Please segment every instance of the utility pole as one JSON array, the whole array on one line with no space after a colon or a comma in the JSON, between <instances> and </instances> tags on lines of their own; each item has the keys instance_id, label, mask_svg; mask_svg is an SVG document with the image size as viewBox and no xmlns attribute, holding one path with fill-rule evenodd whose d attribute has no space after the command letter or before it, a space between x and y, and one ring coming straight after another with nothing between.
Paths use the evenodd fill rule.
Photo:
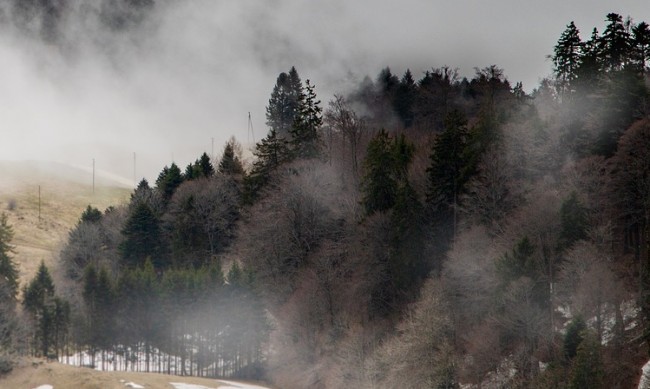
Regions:
<instances>
[{"instance_id":1,"label":"utility pole","mask_svg":"<svg viewBox=\"0 0 650 389\"><path fill-rule=\"evenodd\" d=\"M93 196L95 193L95 160L93 157L92 161L93 171L93 179L92 184Z\"/></svg>"},{"instance_id":2,"label":"utility pole","mask_svg":"<svg viewBox=\"0 0 650 389\"><path fill-rule=\"evenodd\" d=\"M253 125L250 112L248 112L248 137L249 135L248 141L249 145L252 137L253 145L255 142L255 138L253 129Z\"/></svg>"}]
</instances>

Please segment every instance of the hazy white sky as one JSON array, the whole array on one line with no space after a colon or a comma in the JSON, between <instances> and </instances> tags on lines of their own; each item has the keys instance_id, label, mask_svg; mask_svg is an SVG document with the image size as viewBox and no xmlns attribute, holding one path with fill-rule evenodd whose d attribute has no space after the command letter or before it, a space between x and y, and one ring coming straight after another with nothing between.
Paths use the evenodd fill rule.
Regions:
<instances>
[{"instance_id":1,"label":"hazy white sky","mask_svg":"<svg viewBox=\"0 0 650 389\"><path fill-rule=\"evenodd\" d=\"M573 19L586 40L594 26L603 31L605 14L613 11L638 21L650 21L650 7L646 1L578 1L464 0L450 1L428 0L387 1L191 0L184 1L158 0L156 11L142 27L129 33L112 34L76 14L65 18L63 45L45 44L5 25L0 36L0 159L52 160L89 167L95 157L97 167L133 179L133 152L138 154L138 175L154 180L159 170L174 159L182 168L204 151L211 152L211 139L215 138L215 154L219 153L226 139L233 135L245 143L249 138L247 133L248 111L252 116L256 140L265 135L265 106L278 74L295 65L303 79L311 78L324 105L335 94L367 75L374 78L382 67L389 66L400 76L408 67L418 79L426 69L446 65L459 68L461 75L472 76L473 68L495 64L503 68L510 82L523 81L526 91L535 88L541 78L549 75L552 68L547 56L567 24Z\"/></svg>"}]
</instances>

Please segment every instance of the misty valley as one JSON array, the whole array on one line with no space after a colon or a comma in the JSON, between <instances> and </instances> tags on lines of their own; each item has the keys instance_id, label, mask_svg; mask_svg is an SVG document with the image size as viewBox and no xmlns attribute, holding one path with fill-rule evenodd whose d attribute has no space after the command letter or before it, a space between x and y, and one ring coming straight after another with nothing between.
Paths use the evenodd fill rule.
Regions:
<instances>
[{"instance_id":1,"label":"misty valley","mask_svg":"<svg viewBox=\"0 0 650 389\"><path fill-rule=\"evenodd\" d=\"M215 111L247 110L230 84L206 85L200 65L193 69L178 57L204 51L213 38L190 34L190 40L175 40L169 20L198 15L192 7L162 0L95 0L87 2L1 0L0 6L1 53L44 51L35 66L39 89L36 105L52 116L51 126L69 124L76 143L51 152L78 156L96 142L105 146L97 159L108 167L98 172L68 162L12 160L0 153L0 388L246 388L456 388L650 388L650 25L616 13L605 14L603 31L570 22L547 50L552 72L529 92L520 81L512 83L499 65L478 66L470 76L451 66L431 67L420 73L378 67L379 73L354 79L338 75L337 89L322 93L316 77L301 71L299 50L281 53L293 63L253 87L264 91L264 126L255 126L248 111L248 133L218 137L217 149L195 151L186 138L210 138L211 107L221 105L208 89L232 90L232 99ZM29 128L40 123L21 110L0 110L3 125L25 128L24 138L36 138ZM180 151L170 161L157 152L171 143ZM121 112L127 113L119 136L109 135ZM7 135L8 148L24 149L21 136ZM10 56L7 63L28 63L29 52ZM58 84L80 67L87 77ZM122 149L137 144L142 161L137 171L134 152ZM168 56L171 66L162 70L152 60ZM269 39L268 47L285 48L283 39ZM123 100L110 84L129 89ZM85 138L96 121L99 138ZM132 52L146 54L141 69ZM265 51L264 65L275 64L273 56ZM159 81L178 74L181 83ZM167 38L176 52L162 48Z\"/></svg>"}]
</instances>

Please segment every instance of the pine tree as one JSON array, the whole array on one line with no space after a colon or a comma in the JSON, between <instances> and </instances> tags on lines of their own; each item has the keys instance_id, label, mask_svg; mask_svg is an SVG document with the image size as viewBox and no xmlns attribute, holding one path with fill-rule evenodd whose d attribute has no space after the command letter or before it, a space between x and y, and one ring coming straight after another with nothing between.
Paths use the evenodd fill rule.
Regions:
<instances>
[{"instance_id":1,"label":"pine tree","mask_svg":"<svg viewBox=\"0 0 650 389\"><path fill-rule=\"evenodd\" d=\"M428 178L427 203L436 214L441 222L451 225L452 236L455 235L457 220L456 214L461 196L464 192L466 184L470 176L472 168L472 161L470 157L469 140L469 133L467 129L467 122L463 114L456 110L450 113L445 121L445 130L438 136L434 142L430 156L430 164L427 170Z\"/></svg>"},{"instance_id":2,"label":"pine tree","mask_svg":"<svg viewBox=\"0 0 650 389\"><path fill-rule=\"evenodd\" d=\"M91 223L96 223L100 221L102 217L102 213L97 208L91 207L89 204L86 209L82 214L80 220L81 224L86 222Z\"/></svg>"},{"instance_id":3,"label":"pine tree","mask_svg":"<svg viewBox=\"0 0 650 389\"><path fill-rule=\"evenodd\" d=\"M394 156L391 139L386 131L382 129L368 144L367 154L364 162L365 174L362 181L363 204L367 215L370 215L376 212L384 212L392 208L395 202L398 188L398 183L394 173L395 165Z\"/></svg>"},{"instance_id":4,"label":"pine tree","mask_svg":"<svg viewBox=\"0 0 650 389\"><path fill-rule=\"evenodd\" d=\"M560 211L561 227L558 244L560 250L571 247L576 241L584 239L587 237L587 227L589 226L588 211L582 204L578 198L576 192L572 192L569 197L562 203Z\"/></svg>"},{"instance_id":5,"label":"pine tree","mask_svg":"<svg viewBox=\"0 0 650 389\"><path fill-rule=\"evenodd\" d=\"M201 178L202 177L208 177L208 178L213 176L215 171L209 156L204 152L200 157L196 164L200 167Z\"/></svg>"},{"instance_id":6,"label":"pine tree","mask_svg":"<svg viewBox=\"0 0 650 389\"><path fill-rule=\"evenodd\" d=\"M0 284L2 293L0 295L3 299L7 297L10 301L14 301L18 290L18 271L14 262L11 256L13 252L14 248L11 244L14 235L13 228L8 224L7 215L3 213L0 216Z\"/></svg>"},{"instance_id":7,"label":"pine tree","mask_svg":"<svg viewBox=\"0 0 650 389\"><path fill-rule=\"evenodd\" d=\"M604 369L601 353L601 346L596 335L586 330L578 348L573 363L570 380L568 387L570 389L582 389L586 388L593 389L598 389L603 387Z\"/></svg>"},{"instance_id":8,"label":"pine tree","mask_svg":"<svg viewBox=\"0 0 650 389\"><path fill-rule=\"evenodd\" d=\"M629 62L630 54L630 36L625 26L621 15L614 13L609 13L606 18L608 23L600 39L600 53L605 71L614 71L621 70Z\"/></svg>"},{"instance_id":9,"label":"pine tree","mask_svg":"<svg viewBox=\"0 0 650 389\"><path fill-rule=\"evenodd\" d=\"M632 27L631 51L631 58L632 64L636 71L641 74L645 74L647 71L647 66L650 61L650 27L646 22L642 22Z\"/></svg>"},{"instance_id":10,"label":"pine tree","mask_svg":"<svg viewBox=\"0 0 650 389\"><path fill-rule=\"evenodd\" d=\"M270 98L266 111L267 126L275 132L280 138L287 138L292 127L299 110L300 97L302 93L302 83L295 67L292 67L288 74L283 72L278 77Z\"/></svg>"},{"instance_id":11,"label":"pine tree","mask_svg":"<svg viewBox=\"0 0 650 389\"><path fill-rule=\"evenodd\" d=\"M141 203L136 206L127 220L122 231L124 239L119 248L120 249L122 258L127 266L134 267L139 266L144 263L147 258L151 258L155 265L159 268L167 264L163 238L159 220L148 205Z\"/></svg>"},{"instance_id":12,"label":"pine tree","mask_svg":"<svg viewBox=\"0 0 650 389\"><path fill-rule=\"evenodd\" d=\"M582 93L587 94L595 90L598 85L599 78L602 67L601 55L600 38L598 30L594 27L590 39L587 41L582 43L581 48L581 59L580 64L577 70L577 81Z\"/></svg>"},{"instance_id":13,"label":"pine tree","mask_svg":"<svg viewBox=\"0 0 650 389\"><path fill-rule=\"evenodd\" d=\"M54 312L55 304L54 300L55 294L54 284L50 275L49 271L42 261L36 275L29 284L23 290L23 305L32 318L35 326L34 341L37 345L35 349L36 354L43 356L48 356L53 343L54 332Z\"/></svg>"},{"instance_id":14,"label":"pine tree","mask_svg":"<svg viewBox=\"0 0 650 389\"><path fill-rule=\"evenodd\" d=\"M257 158L254 163L250 173L246 178L245 184L246 188L245 198L248 202L252 202L258 195L260 190L267 184L272 173L280 166L291 159L291 155L288 143L284 138L279 137L275 129L271 128L268 135L257 144L254 154Z\"/></svg>"},{"instance_id":15,"label":"pine tree","mask_svg":"<svg viewBox=\"0 0 650 389\"><path fill-rule=\"evenodd\" d=\"M313 86L308 79L306 80L304 92L299 100L299 108L293 125L290 131L291 139L290 144L293 157L306 159L318 157L320 151L320 129L322 125L322 109L320 106L320 100L318 100Z\"/></svg>"},{"instance_id":16,"label":"pine tree","mask_svg":"<svg viewBox=\"0 0 650 389\"><path fill-rule=\"evenodd\" d=\"M82 295L86 309L86 342L90 347L94 360L94 355L97 350L107 350L111 346L114 337L115 323L115 309L114 290L112 282L105 268L100 269L98 274L94 266L90 265L85 270L83 281L83 291Z\"/></svg>"},{"instance_id":17,"label":"pine tree","mask_svg":"<svg viewBox=\"0 0 650 389\"><path fill-rule=\"evenodd\" d=\"M409 69L407 69L395 91L394 108L401 121L404 128L408 128L412 126L414 119L414 106L417 93L417 87Z\"/></svg>"},{"instance_id":18,"label":"pine tree","mask_svg":"<svg viewBox=\"0 0 650 389\"><path fill-rule=\"evenodd\" d=\"M174 162L169 167L165 166L159 175L156 181L156 187L159 192L162 196L165 202L168 202L171 198L173 194L178 187L183 182L183 178L182 173L178 166Z\"/></svg>"},{"instance_id":19,"label":"pine tree","mask_svg":"<svg viewBox=\"0 0 650 389\"><path fill-rule=\"evenodd\" d=\"M564 94L571 91L571 85L578 76L578 69L580 65L581 57L581 51L582 43L579 35L579 31L572 20L563 33L554 49L554 53L552 59L557 80L560 91Z\"/></svg>"},{"instance_id":20,"label":"pine tree","mask_svg":"<svg viewBox=\"0 0 650 389\"><path fill-rule=\"evenodd\" d=\"M241 147L235 139L234 137L228 141L224 147L223 154L218 167L218 172L222 174L233 175L241 175L244 173L244 169L238 155L236 153L236 148Z\"/></svg>"}]
</instances>

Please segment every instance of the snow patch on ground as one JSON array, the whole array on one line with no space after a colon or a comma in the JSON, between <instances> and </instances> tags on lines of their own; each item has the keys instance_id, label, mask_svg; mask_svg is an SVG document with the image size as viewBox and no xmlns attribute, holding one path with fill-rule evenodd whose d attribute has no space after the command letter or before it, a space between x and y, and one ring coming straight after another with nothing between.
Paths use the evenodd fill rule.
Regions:
<instances>
[{"instance_id":1,"label":"snow patch on ground","mask_svg":"<svg viewBox=\"0 0 650 389\"><path fill-rule=\"evenodd\" d=\"M127 382L129 383L125 383L125 387L128 387L136 389L144 389L145 387L141 385L137 384L133 382Z\"/></svg>"},{"instance_id":2,"label":"snow patch on ground","mask_svg":"<svg viewBox=\"0 0 650 389\"><path fill-rule=\"evenodd\" d=\"M35 388L33 389L54 389L52 385L49 385L45 384L47 385L42 385Z\"/></svg>"},{"instance_id":3,"label":"snow patch on ground","mask_svg":"<svg viewBox=\"0 0 650 389\"><path fill-rule=\"evenodd\" d=\"M642 368L642 375L639 382L638 389L650 389L650 361L648 361Z\"/></svg>"},{"instance_id":4,"label":"snow patch on ground","mask_svg":"<svg viewBox=\"0 0 650 389\"><path fill-rule=\"evenodd\" d=\"M229 386L221 386L220 389L269 389L264 387L255 385L236 382L231 381L219 380L220 382L225 384Z\"/></svg>"},{"instance_id":5,"label":"snow patch on ground","mask_svg":"<svg viewBox=\"0 0 650 389\"><path fill-rule=\"evenodd\" d=\"M170 386L171 385L176 389L215 389L213 388L200 385L189 384L181 383L170 382ZM220 389L222 389L225 387L220 387Z\"/></svg>"}]
</instances>

